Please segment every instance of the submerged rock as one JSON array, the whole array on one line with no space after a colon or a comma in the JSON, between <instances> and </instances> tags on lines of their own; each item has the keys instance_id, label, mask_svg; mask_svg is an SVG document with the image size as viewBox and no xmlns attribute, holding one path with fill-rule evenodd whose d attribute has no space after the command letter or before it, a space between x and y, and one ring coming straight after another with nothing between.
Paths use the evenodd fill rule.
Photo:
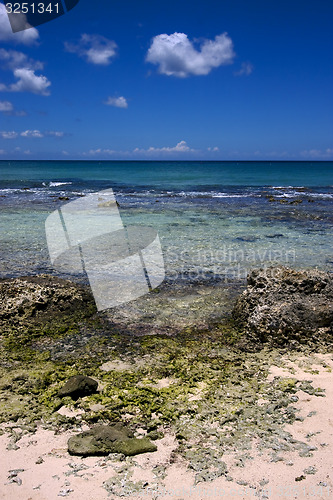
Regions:
<instances>
[{"instance_id":1,"label":"submerged rock","mask_svg":"<svg viewBox=\"0 0 333 500\"><path fill-rule=\"evenodd\" d=\"M89 395L93 394L97 391L98 383L97 381L89 377L82 375L75 375L70 378L62 388L58 392L59 397L64 397L69 396L75 399Z\"/></svg>"},{"instance_id":2,"label":"submerged rock","mask_svg":"<svg viewBox=\"0 0 333 500\"><path fill-rule=\"evenodd\" d=\"M267 269L254 270L248 275L247 288L239 297L234 307L232 314L236 324L254 340L279 345L287 344L293 341L304 343L310 340L332 340L333 326L333 274L312 270L295 270L280 266Z\"/></svg>"},{"instance_id":3,"label":"submerged rock","mask_svg":"<svg viewBox=\"0 0 333 500\"><path fill-rule=\"evenodd\" d=\"M156 451L157 447L147 438L138 439L133 437L133 433L126 428L121 424L116 424L111 426L103 425L97 425L92 429L71 437L68 441L68 450L70 454L75 455L86 456L107 455L110 453L120 453L126 456L131 456L143 453Z\"/></svg>"}]
</instances>

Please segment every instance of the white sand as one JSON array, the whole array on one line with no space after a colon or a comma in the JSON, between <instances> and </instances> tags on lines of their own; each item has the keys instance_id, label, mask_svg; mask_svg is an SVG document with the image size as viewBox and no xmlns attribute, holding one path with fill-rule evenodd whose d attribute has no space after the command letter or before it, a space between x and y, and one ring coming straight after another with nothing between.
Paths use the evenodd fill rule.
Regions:
<instances>
[{"instance_id":1,"label":"white sand","mask_svg":"<svg viewBox=\"0 0 333 500\"><path fill-rule=\"evenodd\" d=\"M148 483L148 488L127 497L130 500L144 499L197 500L212 498L238 499L240 500L268 498L272 500L285 499L333 499L333 371L332 355L318 355L318 360L325 360L330 369L319 365L314 366L318 373L311 374L302 370L295 363L289 363L290 370L272 366L270 377L271 381L275 376L295 377L300 380L312 380L313 387L325 389L326 397L311 396L299 390L297 394L299 399L295 406L299 408L301 416L306 416L312 411L318 412L302 422L297 421L292 425L286 425L285 430L291 433L295 438L319 448L309 457L299 457L298 452L279 451L282 461L271 463L271 456L267 453L260 454L254 441L251 454L254 458L245 462L245 467L236 467L234 453L223 455L223 461L227 463L230 475L235 480L230 483L224 476L208 483L200 483L194 487L194 473L187 469L186 464L180 457L172 464L172 452L178 444L171 434L156 442L158 446L158 451L137 456L132 459L135 464L131 478L133 482L141 480ZM0 499L9 500L52 500L64 496L74 500L93 500L116 499L115 495L109 495L102 483L113 476L124 477L120 472L125 462L115 462L97 457L82 458L70 456L67 451L67 441L73 431L55 435L52 431L39 428L34 435L25 435L17 443L19 450L7 450L9 439L8 432L0 437ZM159 489L152 469L157 465L166 465L167 475ZM310 467L315 467L316 474L303 473ZM10 475L10 470L24 469L16 474ZM294 479L303 475L306 478L298 482ZM6 424L2 428L14 427L14 424ZM42 457L43 463L35 464ZM237 484L237 480L248 484ZM312 433L312 437L307 438L308 433Z\"/></svg>"}]
</instances>

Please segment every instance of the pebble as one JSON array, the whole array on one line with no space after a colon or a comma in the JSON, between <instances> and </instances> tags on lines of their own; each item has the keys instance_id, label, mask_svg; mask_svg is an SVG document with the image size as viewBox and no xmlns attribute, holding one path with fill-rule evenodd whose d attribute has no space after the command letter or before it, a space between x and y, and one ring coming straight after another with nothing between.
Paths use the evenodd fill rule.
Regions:
<instances>
[{"instance_id":1,"label":"pebble","mask_svg":"<svg viewBox=\"0 0 333 500\"><path fill-rule=\"evenodd\" d=\"M72 492L75 491L69 488L65 489L63 489L59 491L58 496L64 497L70 495L68 494Z\"/></svg>"},{"instance_id":2,"label":"pebble","mask_svg":"<svg viewBox=\"0 0 333 500\"><path fill-rule=\"evenodd\" d=\"M302 471L306 474L314 474L318 471L317 470L314 466L310 466Z\"/></svg>"}]
</instances>

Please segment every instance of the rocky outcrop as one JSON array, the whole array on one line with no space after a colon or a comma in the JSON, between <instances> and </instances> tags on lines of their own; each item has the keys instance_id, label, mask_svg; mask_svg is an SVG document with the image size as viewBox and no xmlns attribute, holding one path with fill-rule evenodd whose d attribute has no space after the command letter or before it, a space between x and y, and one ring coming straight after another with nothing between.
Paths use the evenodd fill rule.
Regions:
<instances>
[{"instance_id":1,"label":"rocky outcrop","mask_svg":"<svg viewBox=\"0 0 333 500\"><path fill-rule=\"evenodd\" d=\"M66 383L58 392L59 397L64 397L69 396L73 399L79 399L77 398L90 395L96 392L98 387L98 382L92 378L82 375L77 375L70 377Z\"/></svg>"},{"instance_id":2,"label":"rocky outcrop","mask_svg":"<svg viewBox=\"0 0 333 500\"><path fill-rule=\"evenodd\" d=\"M56 311L65 313L80 306L84 307L92 299L86 291L81 287L69 281L46 275L35 276L0 280L0 321L7 320L26 320L45 313L49 314Z\"/></svg>"},{"instance_id":3,"label":"rocky outcrop","mask_svg":"<svg viewBox=\"0 0 333 500\"><path fill-rule=\"evenodd\" d=\"M131 456L147 452L152 452L157 450L157 446L147 438L138 439L133 437L133 433L121 424L119 423L111 426L103 425L97 425L92 429L71 437L68 441L68 450L70 454L75 455L86 456L107 455L110 453L120 453L127 456Z\"/></svg>"},{"instance_id":4,"label":"rocky outcrop","mask_svg":"<svg viewBox=\"0 0 333 500\"><path fill-rule=\"evenodd\" d=\"M295 270L284 267L273 267L266 269L254 270L249 274L247 282L247 289L240 295L233 309L232 316L237 326L247 333L248 337L256 341L269 343L275 345L281 345L296 341L300 343L317 340L331 340L333 325L333 275L315 270Z\"/></svg>"},{"instance_id":5,"label":"rocky outcrop","mask_svg":"<svg viewBox=\"0 0 333 500\"><path fill-rule=\"evenodd\" d=\"M35 276L0 280L0 331L4 332L16 329L34 332L46 333L50 332L61 333L73 327L79 319L91 316L96 310L92 295L84 288L70 281L47 275Z\"/></svg>"}]
</instances>

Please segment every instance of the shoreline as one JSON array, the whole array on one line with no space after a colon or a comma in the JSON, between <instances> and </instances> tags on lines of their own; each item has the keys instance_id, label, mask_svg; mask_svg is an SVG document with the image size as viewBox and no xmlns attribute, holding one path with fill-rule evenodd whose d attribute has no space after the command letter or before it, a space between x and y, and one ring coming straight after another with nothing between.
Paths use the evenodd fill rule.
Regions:
<instances>
[{"instance_id":1,"label":"shoreline","mask_svg":"<svg viewBox=\"0 0 333 500\"><path fill-rule=\"evenodd\" d=\"M333 356L329 330L320 326L321 318L330 319L331 275L311 271L303 272L277 268L271 276L254 271L249 277L247 290L239 297L236 289L227 290L222 287L193 286L186 290L165 287L123 308L96 314L91 298L85 289L73 283L45 276L0 282L0 295L5 298L0 315L2 334L0 345L0 451L3 463L0 469L0 498L9 499L53 500L59 496L85 500L112 498L124 496L130 500L169 498L175 500L215 498L328 498L333 491L332 476L333 423L329 411L333 401ZM68 455L67 443L70 436L112 422L120 422L139 439L147 437L157 446L157 451L127 457L117 454L84 457ZM60 395L60 391L71 377L79 374L90 377L97 382L95 392L74 397ZM271 317L263 299L274 305L274 316L285 330L274 332L265 339L267 322ZM299 335L296 315L303 309L297 304L307 304L309 317L302 315L303 337ZM237 312L236 301L243 314L239 316L248 326L241 329L231 314ZM293 314L296 331L289 332L288 320ZM263 314L253 313L258 300ZM314 303L318 309L318 315L311 312ZM286 295L290 310L285 308Z\"/></svg>"},{"instance_id":2,"label":"shoreline","mask_svg":"<svg viewBox=\"0 0 333 500\"><path fill-rule=\"evenodd\" d=\"M173 500L180 498L198 500L206 498L237 498L241 499L258 498L276 500L280 498L308 499L313 498L331 498L333 489L332 476L333 422L328 410L333 401L333 355L318 355L315 365L305 367L306 371L298 366L297 359L291 362L286 359L284 368L272 365L268 378L270 382L276 377L295 377L301 380L313 379L313 387L325 389L327 398L310 395L302 391L295 392L299 399L295 404L304 418L312 412L312 416L285 426L285 430L298 440L302 439L310 444L313 449L307 457L300 457L299 452L282 450L275 452L257 449L257 442L245 453L232 452L222 455L228 469L228 476L196 484L194 470L187 467L188 463L180 457L173 456L177 446L176 437L170 433L158 442L158 451L120 460L115 457L73 457L68 454L66 444L71 431L56 433L39 426L34 434L27 434L17 441L17 450L7 450L10 439L5 432L0 438L1 465L0 470L0 498L11 500L18 498L36 500L54 500L60 496L84 500L116 498L125 496L129 500L136 500L145 498L159 500L166 498ZM299 363L306 364L307 358L300 355ZM12 433L20 427L12 424Z\"/></svg>"}]
</instances>

